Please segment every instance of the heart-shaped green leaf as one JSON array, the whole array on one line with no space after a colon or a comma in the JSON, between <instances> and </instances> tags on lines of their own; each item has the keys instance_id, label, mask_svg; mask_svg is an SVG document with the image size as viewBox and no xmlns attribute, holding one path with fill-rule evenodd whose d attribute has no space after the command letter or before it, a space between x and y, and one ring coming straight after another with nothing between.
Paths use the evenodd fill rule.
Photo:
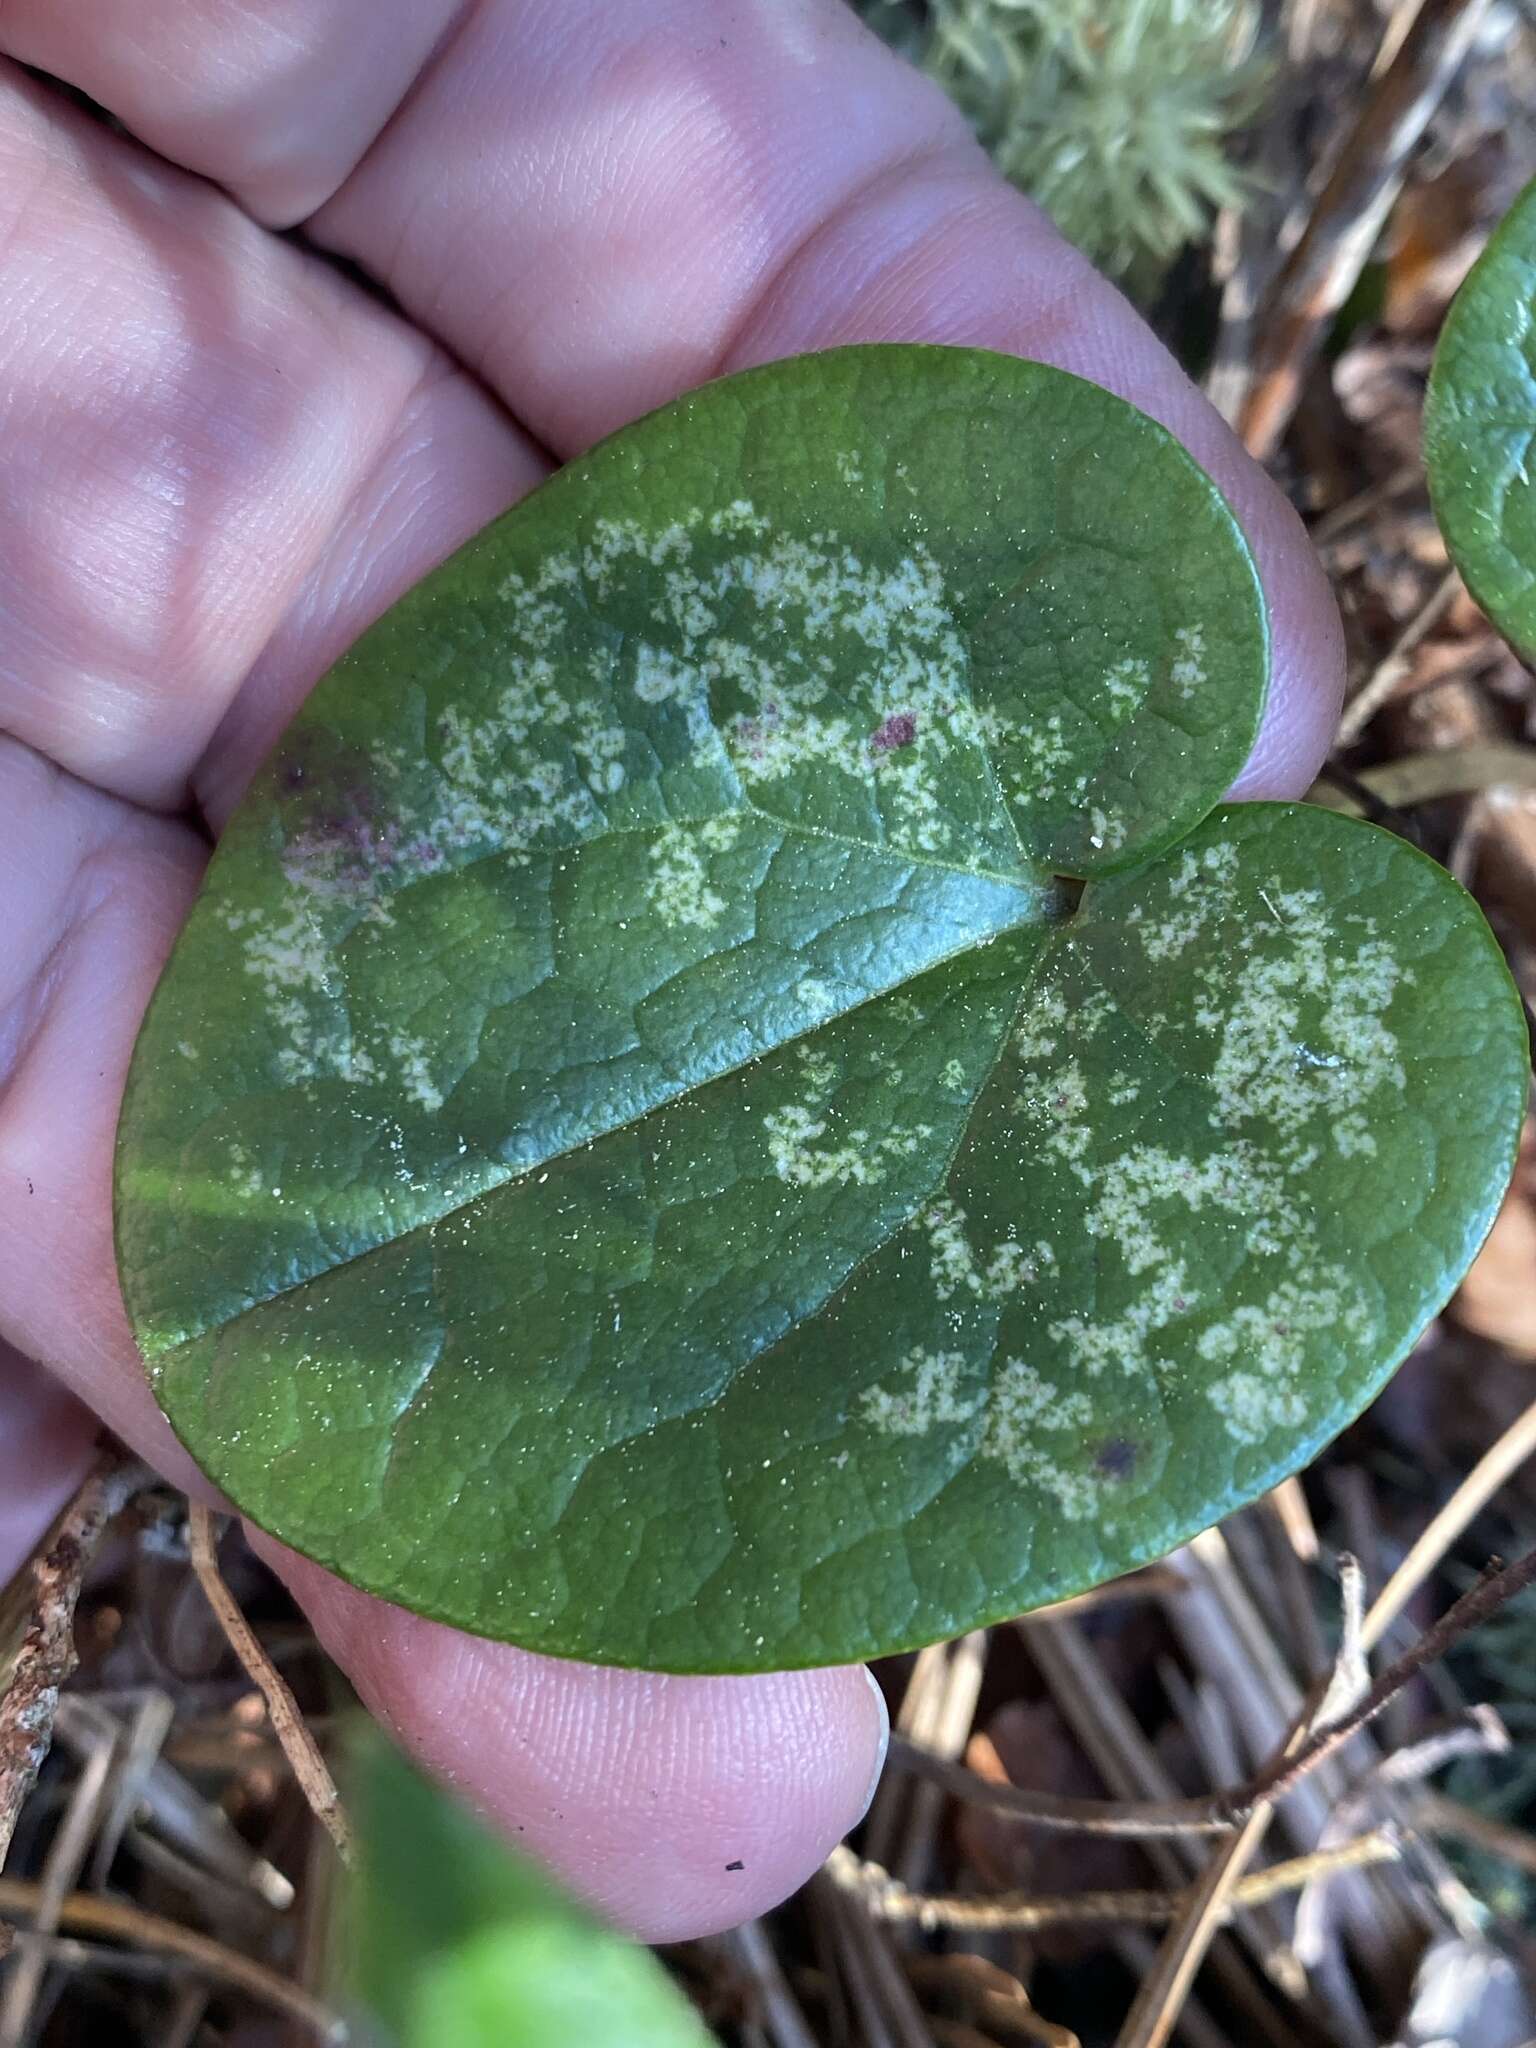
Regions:
<instances>
[{"instance_id":1,"label":"heart-shaped green leaf","mask_svg":"<svg viewBox=\"0 0 1536 2048\"><path fill-rule=\"evenodd\" d=\"M1425 411L1425 453L1435 511L1452 555L1470 590L1511 644L1536 661L1536 480L1532 474L1532 451L1536 436L1536 185L1534 181L1518 199L1466 279L1448 314L1436 351Z\"/></svg>"},{"instance_id":2,"label":"heart-shaped green leaf","mask_svg":"<svg viewBox=\"0 0 1536 2048\"><path fill-rule=\"evenodd\" d=\"M1061 372L971 351L889 347L806 358L714 385L643 421L558 476L399 604L321 686L230 828L139 1038L119 1145L119 1246L126 1299L163 1403L197 1458L255 1519L362 1585L466 1626L557 1653L699 1671L827 1662L912 1644L1065 1594L1156 1554L1292 1469L1358 1411L1458 1279L1507 1180L1524 1096L1523 1024L1510 981L1474 905L1440 869L1373 827L1292 805L1211 809L1252 744L1266 681L1264 612L1247 551L1217 490L1159 427Z\"/></svg>"}]
</instances>

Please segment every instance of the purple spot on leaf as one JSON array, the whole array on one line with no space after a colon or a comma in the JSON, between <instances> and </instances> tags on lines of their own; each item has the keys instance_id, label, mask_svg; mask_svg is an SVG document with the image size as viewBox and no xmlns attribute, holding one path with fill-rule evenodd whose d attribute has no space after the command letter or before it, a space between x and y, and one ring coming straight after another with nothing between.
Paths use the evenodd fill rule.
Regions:
<instances>
[{"instance_id":1,"label":"purple spot on leaf","mask_svg":"<svg viewBox=\"0 0 1536 2048\"><path fill-rule=\"evenodd\" d=\"M1098 1471L1107 1478L1121 1480L1129 1477L1135 1469L1139 1447L1128 1439L1116 1437L1106 1440L1099 1448L1095 1457L1095 1464Z\"/></svg>"},{"instance_id":2,"label":"purple spot on leaf","mask_svg":"<svg viewBox=\"0 0 1536 2048\"><path fill-rule=\"evenodd\" d=\"M916 738L917 722L916 715L908 711L890 714L876 730L869 740L870 752L877 754L885 754L911 745Z\"/></svg>"},{"instance_id":3,"label":"purple spot on leaf","mask_svg":"<svg viewBox=\"0 0 1536 2048\"><path fill-rule=\"evenodd\" d=\"M286 835L281 864L291 882L317 895L373 894L381 874L395 867L402 857L401 827L382 812L373 767L365 752L318 728L288 736L273 764L271 785L282 802Z\"/></svg>"}]
</instances>

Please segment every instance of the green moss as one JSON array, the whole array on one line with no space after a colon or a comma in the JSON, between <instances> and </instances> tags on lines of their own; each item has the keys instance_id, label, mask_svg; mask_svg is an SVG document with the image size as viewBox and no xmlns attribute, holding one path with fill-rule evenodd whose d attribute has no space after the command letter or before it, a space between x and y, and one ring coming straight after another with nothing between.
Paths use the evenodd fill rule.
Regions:
<instances>
[{"instance_id":1,"label":"green moss","mask_svg":"<svg viewBox=\"0 0 1536 2048\"><path fill-rule=\"evenodd\" d=\"M859 0L864 17L940 82L968 117L1002 173L1044 207L1069 239L1114 276L1147 289L1186 243L1205 232L1214 208L1242 202L1244 181L1226 158L1225 140L1252 115L1262 97L1269 66L1254 54L1259 10L1246 0L926 0Z\"/></svg>"}]
</instances>

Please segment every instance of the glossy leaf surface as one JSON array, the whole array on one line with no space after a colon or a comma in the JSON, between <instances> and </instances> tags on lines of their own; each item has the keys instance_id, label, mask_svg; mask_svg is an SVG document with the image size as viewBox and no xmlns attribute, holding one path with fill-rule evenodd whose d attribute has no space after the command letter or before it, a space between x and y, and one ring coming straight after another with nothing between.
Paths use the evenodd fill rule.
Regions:
<instances>
[{"instance_id":1,"label":"glossy leaf surface","mask_svg":"<svg viewBox=\"0 0 1536 2048\"><path fill-rule=\"evenodd\" d=\"M1292 1469L1357 1412L1461 1274L1506 1181L1524 1095L1523 1030L1511 984L1475 906L1441 870L1374 828L1292 805L1211 808L1252 744L1266 680L1264 615L1246 549L1214 487L1151 422L1063 373L972 351L853 349L731 379L652 416L569 468L399 604L322 685L232 826L144 1025L119 1144L119 1241L125 1293L163 1403L196 1456L254 1518L362 1585L468 1627L562 1654L688 1670L831 1662L925 1640L1059 1596L1153 1556Z\"/></svg>"},{"instance_id":2,"label":"glossy leaf surface","mask_svg":"<svg viewBox=\"0 0 1536 2048\"><path fill-rule=\"evenodd\" d=\"M1532 474L1532 448L1536 438L1536 184L1530 185L1503 221L1454 300L1436 350L1425 414L1425 452L1435 511L1455 562L1480 604L1514 646L1536 661L1536 480Z\"/></svg>"}]
</instances>

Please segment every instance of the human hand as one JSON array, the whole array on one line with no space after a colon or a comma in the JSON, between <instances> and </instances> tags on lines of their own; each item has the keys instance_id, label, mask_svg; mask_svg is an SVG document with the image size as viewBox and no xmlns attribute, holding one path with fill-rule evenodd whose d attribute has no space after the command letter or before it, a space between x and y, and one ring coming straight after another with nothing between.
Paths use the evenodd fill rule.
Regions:
<instances>
[{"instance_id":1,"label":"human hand","mask_svg":"<svg viewBox=\"0 0 1536 2048\"><path fill-rule=\"evenodd\" d=\"M1293 515L1122 300L992 173L948 104L830 0L268 0L9 0L0 25L0 423L0 1003L0 1334L0 1424L11 1436L1 1574L41 1530L87 1455L84 1416L42 1381L35 1359L179 1485L207 1494L151 1400L118 1298L111 1241L110 1158L123 1078L137 1023L204 865L208 840L309 688L373 616L557 462L680 390L730 368L857 339L973 343L1055 362L1110 387L1168 424L1225 488L1257 554L1272 610L1276 667L1269 714L1239 794L1299 794L1322 758L1336 713L1342 660L1332 601ZM470 1638L374 1601L258 1537L371 1708L608 1914L652 1939L679 1938L760 1912L797 1884L858 1817L878 1764L884 1709L859 1670L687 1680L562 1664ZM79 85L141 140L126 140L21 73L24 62ZM313 251L347 257L395 295L403 317Z\"/></svg>"}]
</instances>

